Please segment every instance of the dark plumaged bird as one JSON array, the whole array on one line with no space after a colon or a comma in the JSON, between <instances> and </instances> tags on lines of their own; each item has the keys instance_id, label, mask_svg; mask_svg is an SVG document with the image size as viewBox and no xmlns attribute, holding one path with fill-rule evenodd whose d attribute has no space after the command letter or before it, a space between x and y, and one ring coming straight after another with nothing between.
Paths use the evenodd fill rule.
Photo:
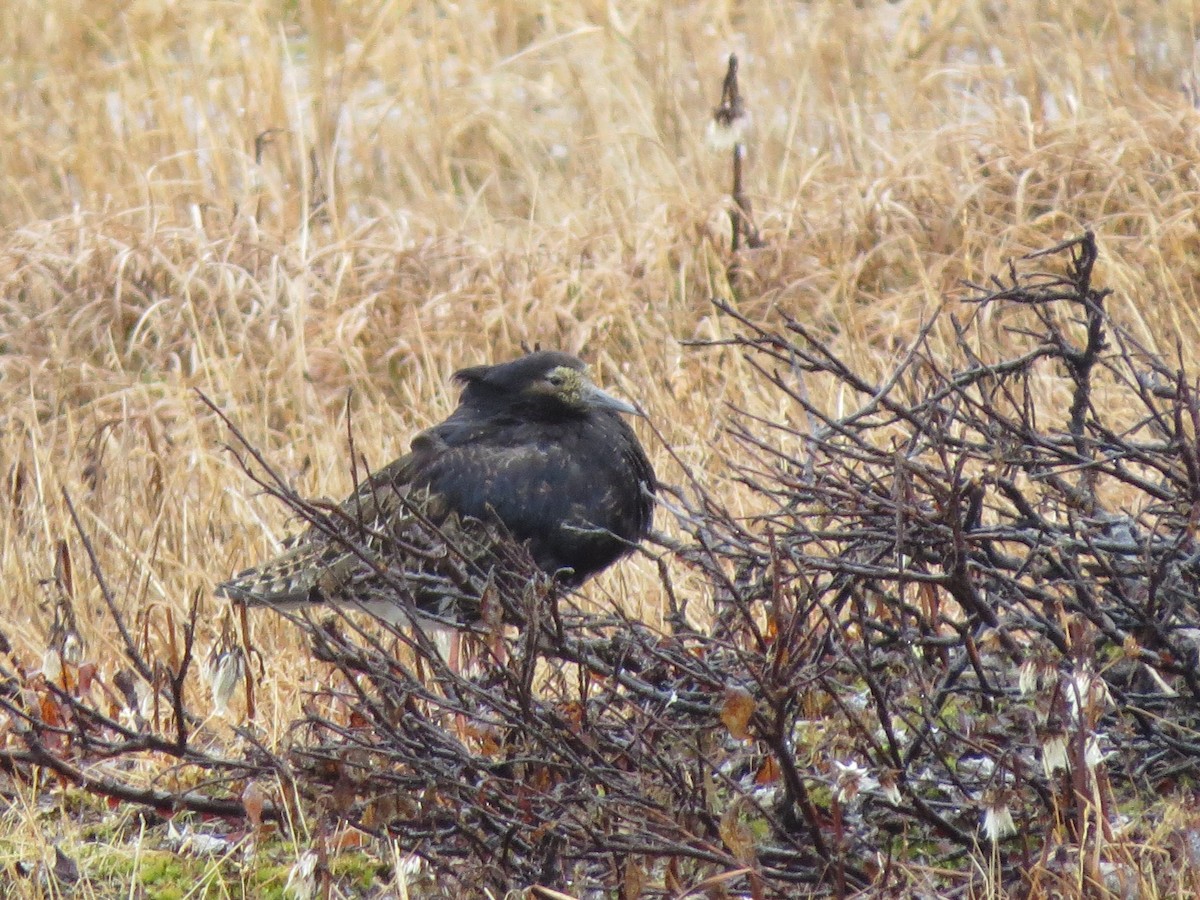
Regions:
<instances>
[{"instance_id":1,"label":"dark plumaged bird","mask_svg":"<svg viewBox=\"0 0 1200 900\"><path fill-rule=\"evenodd\" d=\"M650 529L656 480L650 463L623 414L637 414L637 409L594 386L581 359L561 352L534 352L508 363L462 369L453 376L463 387L459 405L449 419L415 436L409 453L371 475L335 512L288 541L282 554L219 585L217 594L251 605L295 610L330 604L366 609L392 622L409 618L409 611L450 625L478 617L480 597L522 544L538 567L568 585L578 585L629 553Z\"/></svg>"}]
</instances>

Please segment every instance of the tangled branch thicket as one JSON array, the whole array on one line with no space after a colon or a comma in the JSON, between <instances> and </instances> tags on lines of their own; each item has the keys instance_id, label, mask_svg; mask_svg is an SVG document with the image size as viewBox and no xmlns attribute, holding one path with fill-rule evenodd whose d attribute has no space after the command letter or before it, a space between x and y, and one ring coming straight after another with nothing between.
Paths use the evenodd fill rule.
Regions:
<instances>
[{"instance_id":1,"label":"tangled branch thicket","mask_svg":"<svg viewBox=\"0 0 1200 900\"><path fill-rule=\"evenodd\" d=\"M195 747L198 719L181 700L192 644L176 660L154 663L121 623L137 677L162 693L170 729L136 727L97 707L96 692L10 670L0 703L14 721L3 754L11 770L47 767L100 793L154 806L244 815L232 782L270 773L319 815L395 841L424 862L447 897L536 884L579 895L672 896L694 889L761 897L885 888L971 897L991 878L1018 891L1198 890L1200 817L1171 824L1154 853L1141 848L1159 822L1123 820L1127 803L1192 789L1200 762L1200 555L1194 539L1200 507L1200 396L1191 377L1121 329L1104 308L1108 293L1091 284L1097 248L1090 234L1014 263L1005 279L973 288L966 322L954 321L952 353L932 351L930 322L884 381L871 381L797 320L769 327L718 301L741 335L724 342L747 356L771 390L785 395L800 426L735 412L733 469L764 512L739 518L699 483L667 492L682 536L660 539L662 552L699 571L712 588L713 628L694 628L662 564L664 587L674 607L669 634L615 614L583 613L518 550L500 580L468 577L485 607L477 674L452 672L426 637L351 616L331 624L306 621L316 655L341 674L310 701L286 751L267 750L246 731L244 760ZM217 779L187 792L134 785L132 770L111 763L135 753L167 758ZM258 457L259 481L310 523L328 522L329 511L291 494ZM1026 342L1017 356L988 357L983 311ZM840 388L847 411L836 415L811 401L821 380Z\"/></svg>"}]
</instances>

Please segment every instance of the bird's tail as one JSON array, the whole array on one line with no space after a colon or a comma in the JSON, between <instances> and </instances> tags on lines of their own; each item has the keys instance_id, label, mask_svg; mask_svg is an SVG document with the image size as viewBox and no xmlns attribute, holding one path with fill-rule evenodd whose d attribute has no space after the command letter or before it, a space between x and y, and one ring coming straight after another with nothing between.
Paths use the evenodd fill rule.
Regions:
<instances>
[{"instance_id":1,"label":"bird's tail","mask_svg":"<svg viewBox=\"0 0 1200 900\"><path fill-rule=\"evenodd\" d=\"M301 542L260 566L245 570L217 586L215 593L220 596L252 606L288 607L301 604L322 602L337 593L353 562L351 554L329 546L320 546L307 542Z\"/></svg>"}]
</instances>

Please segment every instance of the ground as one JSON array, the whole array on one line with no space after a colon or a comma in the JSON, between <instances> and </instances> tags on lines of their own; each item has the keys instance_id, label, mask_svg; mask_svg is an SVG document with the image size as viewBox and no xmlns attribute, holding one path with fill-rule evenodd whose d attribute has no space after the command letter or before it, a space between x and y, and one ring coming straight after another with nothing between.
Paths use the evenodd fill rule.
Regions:
<instances>
[{"instance_id":1,"label":"ground","mask_svg":"<svg viewBox=\"0 0 1200 900\"><path fill-rule=\"evenodd\" d=\"M43 669L65 592L83 645L74 661L112 675L124 651L85 552L84 533L140 646L169 655L170 634L197 597L203 651L220 641L224 608L211 587L272 551L290 528L284 509L254 489L229 451L230 433L208 397L304 496L344 497L351 485L347 432L370 465L382 465L455 405L451 372L541 346L583 355L602 386L647 410L637 429L664 481L694 477L736 512L756 507L728 464L740 446L723 431L733 406L773 422L792 414L739 354L689 344L728 337L734 327L710 301L735 296L742 316L772 326L795 317L878 378L893 368L914 332L938 310L963 317L964 284L1005 270L1007 259L1092 229L1100 251L1095 281L1115 291L1107 310L1144 345L1193 367L1200 344L1200 80L1196 10L1184 0L1120 4L955 2L596 4L65 3L18 0L0 8L0 476L0 631L10 646L5 669ZM197 856L173 852L161 820L139 827L62 782L5 776L0 868L13 873L13 897L57 896L54 847L78 864L77 896L128 896L127 871L145 896L170 896L161 871L180 896L238 896L237 875L206 882ZM294 625L255 615L260 661L253 726L269 746L281 740L322 676ZM737 53L747 111L745 188L763 245L739 251L737 283L730 285L730 150L713 148L710 125L730 53ZM667 601L654 563L634 558L587 587L588 600L662 628ZM303 845L259 848L262 876L281 889ZM393 868L367 853L335 881L350 896ZM247 721L241 697L205 725L215 746ZM707 586L683 566L673 581L703 615ZM943 315L931 345L950 347L954 329ZM1063 397L1049 384L1040 400L1052 409ZM198 677L188 687L201 707L207 694ZM811 399L831 409L844 399L833 393Z\"/></svg>"}]
</instances>

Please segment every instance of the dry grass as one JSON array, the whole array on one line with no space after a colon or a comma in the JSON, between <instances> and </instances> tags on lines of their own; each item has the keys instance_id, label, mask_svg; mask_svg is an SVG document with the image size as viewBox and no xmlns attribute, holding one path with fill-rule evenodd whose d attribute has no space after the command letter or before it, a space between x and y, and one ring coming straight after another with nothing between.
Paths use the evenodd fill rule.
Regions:
<instances>
[{"instance_id":1,"label":"dry grass","mask_svg":"<svg viewBox=\"0 0 1200 900\"><path fill-rule=\"evenodd\" d=\"M1096 281L1118 292L1110 308L1143 342L1196 364L1200 335L1200 128L1195 6L1182 0L1123 4L940 2L869 3L497 4L133 4L17 1L0 5L0 473L10 479L0 502L0 627L27 668L38 667L51 621L44 588L64 539L75 562L76 603L88 659L110 666L120 654L61 495L70 492L126 610L142 611L152 643L197 591L204 596L207 641L216 638L220 604L207 595L215 581L267 552L288 527L277 507L257 497L222 445L229 437L195 392L211 396L306 494L338 496L347 490L346 396L358 445L376 466L404 449L409 436L453 407L448 375L460 366L507 358L534 343L583 353L608 387L640 401L667 443L710 490L737 496L724 465L723 415L729 401L769 418L789 415L736 355L685 349L680 341L724 333L708 298L726 294L728 158L705 149L704 134L730 51L738 51L753 126L748 184L767 246L745 254L741 309L762 322L785 309L883 373L919 322L968 280L1002 269L1005 258L1092 227L1102 250ZM276 648L260 687L258 724L272 741L295 715L316 674L294 627L259 615L258 643ZM76 824L27 786L12 785L0 865L48 857L51 842L78 840ZM644 559L602 577L588 593L654 622L663 614L658 578ZM664 480L683 477L662 446L639 424ZM42 896L33 880L17 896Z\"/></svg>"}]
</instances>

